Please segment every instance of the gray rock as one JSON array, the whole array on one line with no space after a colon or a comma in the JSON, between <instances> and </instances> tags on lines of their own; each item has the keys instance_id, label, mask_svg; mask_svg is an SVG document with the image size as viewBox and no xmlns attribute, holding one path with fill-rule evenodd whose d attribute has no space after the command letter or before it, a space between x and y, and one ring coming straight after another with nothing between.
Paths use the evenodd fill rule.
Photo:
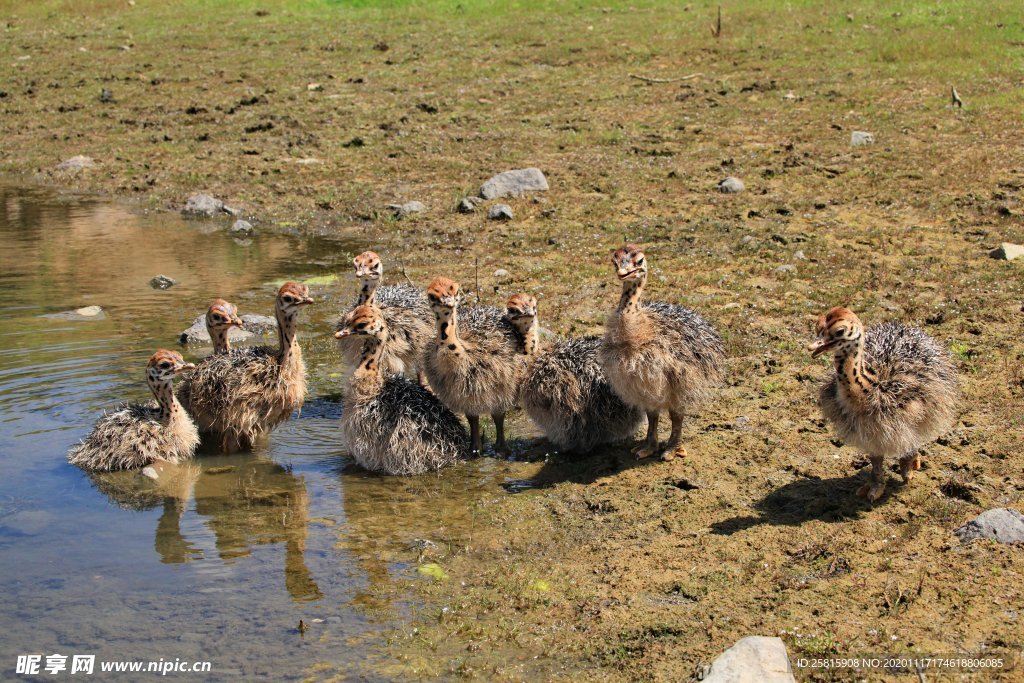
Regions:
<instances>
[{"instance_id":1,"label":"gray rock","mask_svg":"<svg viewBox=\"0 0 1024 683\"><path fill-rule=\"evenodd\" d=\"M875 143L875 138L873 133L861 131L853 131L851 134L850 144L853 146L857 146L870 145Z\"/></svg>"},{"instance_id":2,"label":"gray rock","mask_svg":"<svg viewBox=\"0 0 1024 683\"><path fill-rule=\"evenodd\" d=\"M796 683L784 643L779 637L749 636L741 639L719 656L713 663L709 672L703 679L704 683Z\"/></svg>"},{"instance_id":3,"label":"gray rock","mask_svg":"<svg viewBox=\"0 0 1024 683\"><path fill-rule=\"evenodd\" d=\"M979 539L989 539L1008 544L1024 543L1024 514L1017 510L1010 508L994 508L984 512L955 531L955 533L963 544Z\"/></svg>"},{"instance_id":4,"label":"gray rock","mask_svg":"<svg viewBox=\"0 0 1024 683\"><path fill-rule=\"evenodd\" d=\"M508 270L502 268L498 268L500 269L495 270L493 274L495 278L501 280L509 278L510 274Z\"/></svg>"},{"instance_id":5,"label":"gray rock","mask_svg":"<svg viewBox=\"0 0 1024 683\"><path fill-rule=\"evenodd\" d=\"M1000 246L990 252L991 257L996 259L1012 261L1024 255L1024 245L1020 245L1012 243L1002 243Z\"/></svg>"},{"instance_id":6,"label":"gray rock","mask_svg":"<svg viewBox=\"0 0 1024 683\"><path fill-rule=\"evenodd\" d=\"M731 176L729 176L719 182L718 187L719 191L725 193L737 193L745 191L745 185L741 179Z\"/></svg>"},{"instance_id":7,"label":"gray rock","mask_svg":"<svg viewBox=\"0 0 1024 683\"><path fill-rule=\"evenodd\" d=\"M733 422L733 429L737 431L752 431L753 427L750 423L749 417L745 416L738 416Z\"/></svg>"},{"instance_id":8,"label":"gray rock","mask_svg":"<svg viewBox=\"0 0 1024 683\"><path fill-rule=\"evenodd\" d=\"M488 211L488 219L503 221L512 220L514 216L511 207L505 204L495 204L490 207Z\"/></svg>"},{"instance_id":9,"label":"gray rock","mask_svg":"<svg viewBox=\"0 0 1024 683\"><path fill-rule=\"evenodd\" d=\"M114 101L114 97L112 91L106 88L102 88L99 97L99 101L102 103L109 103Z\"/></svg>"},{"instance_id":10,"label":"gray rock","mask_svg":"<svg viewBox=\"0 0 1024 683\"><path fill-rule=\"evenodd\" d=\"M456 208L459 213L468 214L475 213L479 199L471 197L466 197L460 201Z\"/></svg>"},{"instance_id":11,"label":"gray rock","mask_svg":"<svg viewBox=\"0 0 1024 683\"><path fill-rule=\"evenodd\" d=\"M798 250L793 254L793 258L797 260L806 260L806 256L802 250Z\"/></svg>"},{"instance_id":12,"label":"gray rock","mask_svg":"<svg viewBox=\"0 0 1024 683\"><path fill-rule=\"evenodd\" d=\"M740 241L741 245L746 245L751 243L755 240L754 236L750 235L745 235Z\"/></svg>"},{"instance_id":13,"label":"gray rock","mask_svg":"<svg viewBox=\"0 0 1024 683\"><path fill-rule=\"evenodd\" d=\"M775 272L781 274L795 272L796 269L794 265L790 264L779 265L776 269L775 267Z\"/></svg>"},{"instance_id":14,"label":"gray rock","mask_svg":"<svg viewBox=\"0 0 1024 683\"><path fill-rule=\"evenodd\" d=\"M205 194L197 194L189 197L182 211L183 214L191 216L212 217L221 213L227 213L233 215L239 212L236 209L226 206L224 202L209 195Z\"/></svg>"},{"instance_id":15,"label":"gray rock","mask_svg":"<svg viewBox=\"0 0 1024 683\"><path fill-rule=\"evenodd\" d=\"M155 289L166 290L178 283L177 281L167 276L161 274L156 276L149 281L150 286Z\"/></svg>"},{"instance_id":16,"label":"gray rock","mask_svg":"<svg viewBox=\"0 0 1024 683\"><path fill-rule=\"evenodd\" d=\"M267 316L252 314L246 314L241 316L244 326L243 328L234 327L229 330L228 337L229 341L236 342L244 341L259 337L268 337L276 334L277 324L274 318ZM195 344L200 345L207 345L212 342L205 324L205 315L201 315L195 319L191 326L179 334L179 343L185 345Z\"/></svg>"},{"instance_id":17,"label":"gray rock","mask_svg":"<svg viewBox=\"0 0 1024 683\"><path fill-rule=\"evenodd\" d=\"M94 168L96 164L91 157L81 155L77 155L62 162L56 166L56 171L66 175L76 175L86 170Z\"/></svg>"},{"instance_id":18,"label":"gray rock","mask_svg":"<svg viewBox=\"0 0 1024 683\"><path fill-rule=\"evenodd\" d=\"M538 191L546 191L550 188L544 175L538 168L526 168L503 172L492 177L481 186L480 195L484 199L489 200L504 197L521 197L525 192Z\"/></svg>"},{"instance_id":19,"label":"gray rock","mask_svg":"<svg viewBox=\"0 0 1024 683\"><path fill-rule=\"evenodd\" d=\"M390 204L385 207L392 211L396 218L404 218L410 215L423 212L427 207L422 203L418 201L411 201L403 204Z\"/></svg>"},{"instance_id":20,"label":"gray rock","mask_svg":"<svg viewBox=\"0 0 1024 683\"><path fill-rule=\"evenodd\" d=\"M241 316L244 325L244 329L256 335L265 337L277 334L277 322L275 317L257 314L245 314Z\"/></svg>"},{"instance_id":21,"label":"gray rock","mask_svg":"<svg viewBox=\"0 0 1024 683\"><path fill-rule=\"evenodd\" d=\"M254 226L250 223L240 218L233 223L230 229L232 233L239 234L251 234L254 230Z\"/></svg>"}]
</instances>

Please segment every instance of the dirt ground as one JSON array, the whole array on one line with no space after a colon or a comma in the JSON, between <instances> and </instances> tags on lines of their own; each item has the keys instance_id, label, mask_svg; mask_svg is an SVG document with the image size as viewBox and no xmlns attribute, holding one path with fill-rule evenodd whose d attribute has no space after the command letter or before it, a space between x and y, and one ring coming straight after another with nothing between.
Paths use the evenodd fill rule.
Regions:
<instances>
[{"instance_id":1,"label":"dirt ground","mask_svg":"<svg viewBox=\"0 0 1024 683\"><path fill-rule=\"evenodd\" d=\"M262 229L359 236L418 283L446 273L492 304L521 289L539 296L542 324L562 334L598 333L618 294L607 253L625 239L642 244L653 269L646 295L691 306L715 323L728 344L729 377L719 399L688 422L684 459L636 462L624 445L571 461L532 444L534 489L481 501L476 528L455 536L435 558L447 580L411 579L425 600L414 627L390 640L395 677L454 675L482 679L687 680L745 634L781 635L792 656L1017 652L1024 641L1021 549L987 543L960 546L951 531L987 507L1022 507L1024 392L1021 265L988 257L999 242L1023 242L1024 10L1015 2L725 3L720 37L712 36L717 3L690 2L499 4L485 2L345 5L331 2L95 2L1 3L4 40L0 44L0 171L26 180L123 197L143 208L176 210L192 192L209 192L240 208ZM850 306L869 324L896 318L920 325L954 352L965 394L954 431L925 449L923 472L906 488L891 474L888 494L874 506L854 496L868 461L836 440L815 406L816 385L831 369L805 352L816 315L835 304ZM496 172L530 165L544 170L552 190L510 202L516 218L504 224L454 212L456 203ZM896 680L884 673L800 673L800 680ZM94 158L96 167L73 175L56 170L57 163L79 153ZM396 221L385 205L413 200L427 204L425 213ZM719 194L716 183L729 174L744 179L745 193ZM851 147L852 131L873 132L875 145ZM977 680L1021 680L1021 668ZM950 87L956 87L965 106L951 107Z\"/></svg>"}]
</instances>

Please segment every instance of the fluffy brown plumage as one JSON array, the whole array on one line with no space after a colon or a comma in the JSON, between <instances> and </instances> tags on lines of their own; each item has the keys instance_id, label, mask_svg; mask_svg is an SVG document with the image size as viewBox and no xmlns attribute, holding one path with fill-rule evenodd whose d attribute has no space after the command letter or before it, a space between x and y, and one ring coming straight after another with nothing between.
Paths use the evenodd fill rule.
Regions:
<instances>
[{"instance_id":1,"label":"fluffy brown plumage","mask_svg":"<svg viewBox=\"0 0 1024 683\"><path fill-rule=\"evenodd\" d=\"M458 418L431 392L406 378L384 372L381 360L389 332L383 314L373 306L363 305L353 311L346 326L335 334L339 338L353 336L362 339L362 356L352 375L341 420L342 433L345 444L359 464L367 470L394 475L414 475L436 470L455 463L465 456L468 444L466 433Z\"/></svg>"},{"instance_id":2,"label":"fluffy brown plumage","mask_svg":"<svg viewBox=\"0 0 1024 683\"><path fill-rule=\"evenodd\" d=\"M567 452L585 453L598 445L628 439L636 432L643 418L642 411L626 404L615 394L603 373L598 356L602 341L597 337L561 339L540 344L537 300L528 294L515 294L507 303L506 316L518 330L523 340L523 350L531 362L521 389L522 407L556 447Z\"/></svg>"},{"instance_id":3,"label":"fluffy brown plumage","mask_svg":"<svg viewBox=\"0 0 1024 683\"><path fill-rule=\"evenodd\" d=\"M613 252L612 261L622 285L620 303L607 320L603 346L600 351L601 364L614 391L627 403L647 412L648 430L645 442L634 451L639 459L658 452L657 426L661 411L668 410L671 419L672 431L662 457L669 458L678 452L685 453L679 446L683 417L710 399L722 376L726 356L721 339L710 323L693 311L678 305L657 302L641 303L641 296L647 275L647 263L644 255L636 245L628 245Z\"/></svg>"},{"instance_id":4,"label":"fluffy brown plumage","mask_svg":"<svg viewBox=\"0 0 1024 683\"><path fill-rule=\"evenodd\" d=\"M313 302L305 285L288 281L279 290L275 304L279 341L278 347L260 346L236 349L226 354L216 354L209 359L210 366L203 371L212 381L207 385L203 385L204 393L198 396L195 385L186 400L200 421L204 432L210 434L225 453L250 448L258 438L289 418L292 412L301 408L306 394L306 370L297 338L297 319L302 308Z\"/></svg>"},{"instance_id":5,"label":"fluffy brown plumage","mask_svg":"<svg viewBox=\"0 0 1024 683\"><path fill-rule=\"evenodd\" d=\"M527 370L527 357L521 352L519 335L500 309L490 306L476 306L458 310L463 296L458 284L446 278L437 277L427 290L427 297L436 318L437 335L424 356L424 367L432 389L449 409L466 414L470 427L473 451L480 452L479 418L480 414L490 414L496 426L496 449L507 449L504 436L504 414L517 405L521 383Z\"/></svg>"},{"instance_id":6,"label":"fluffy brown plumage","mask_svg":"<svg viewBox=\"0 0 1024 683\"><path fill-rule=\"evenodd\" d=\"M243 323L237 314L237 306L222 299L216 299L210 304L205 319L215 352L197 364L196 368L178 383L176 393L179 400L190 415L201 433L218 431L221 420L226 411L227 396L225 378L231 363L229 356L232 352L228 338L231 327L242 327Z\"/></svg>"},{"instance_id":7,"label":"fluffy brown plumage","mask_svg":"<svg viewBox=\"0 0 1024 683\"><path fill-rule=\"evenodd\" d=\"M359 295L351 310L344 314L339 321L336 329L341 330L346 327L356 307L368 304L375 305L383 316L389 330L389 334L382 348L381 363L385 371L400 375L416 372L423 384L422 360L425 350L434 336L434 318L423 292L409 284L379 286L383 275L382 262L376 253L367 251L354 258L355 273L361 284ZM352 335L339 338L339 347L347 364L354 369L362 355L363 338Z\"/></svg>"},{"instance_id":8,"label":"fluffy brown plumage","mask_svg":"<svg viewBox=\"0 0 1024 683\"><path fill-rule=\"evenodd\" d=\"M175 463L191 458L200 440L194 424L175 397L173 390L173 377L180 372L193 369L195 365L185 362L179 353L160 349L147 362L146 380L157 401L144 404L125 405L101 418L88 436L69 452L68 461L87 470L106 471L140 468L156 461Z\"/></svg>"},{"instance_id":9,"label":"fluffy brown plumage","mask_svg":"<svg viewBox=\"0 0 1024 683\"><path fill-rule=\"evenodd\" d=\"M816 327L818 339L808 347L814 357L827 352L833 353L836 372L825 380L819 394L819 402L824 415L843 441L866 452L872 463L872 476L857 493L874 502L882 496L886 485L883 465L885 457L898 457L904 482L909 482L920 465L918 449L947 431L955 423L959 396L958 381L948 352L922 330L896 322L888 322L865 331L858 317L846 308L834 307L820 317Z\"/></svg>"}]
</instances>

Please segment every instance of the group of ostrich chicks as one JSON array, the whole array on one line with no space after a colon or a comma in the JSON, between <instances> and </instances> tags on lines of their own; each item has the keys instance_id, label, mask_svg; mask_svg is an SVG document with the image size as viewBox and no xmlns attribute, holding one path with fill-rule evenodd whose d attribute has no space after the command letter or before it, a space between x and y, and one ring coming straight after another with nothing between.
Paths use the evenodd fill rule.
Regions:
<instances>
[{"instance_id":1,"label":"group of ostrich chicks","mask_svg":"<svg viewBox=\"0 0 1024 683\"><path fill-rule=\"evenodd\" d=\"M437 276L425 292L407 284L380 286L384 268L377 254L367 251L353 259L361 290L353 307L342 315L335 335L351 372L340 425L344 443L361 467L386 474L411 475L439 469L481 451L480 415L491 415L496 431L495 449L505 451L504 416L519 405L561 451L584 453L601 444L629 440L647 417L647 437L634 448L635 457L686 455L680 443L683 419L709 400L722 380L726 351L715 328L696 312L675 304L641 300L649 266L639 246L628 244L612 253L612 262L623 291L602 336L553 340L541 335L536 298L526 293L511 296L504 311L488 305L464 305L459 283ZM203 434L225 452L246 449L301 407L306 393L306 372L295 330L300 310L313 302L305 285L288 281L275 298L280 345L232 349L227 341L229 328L242 325L235 306L218 298L205 316L215 352L197 364L186 363L178 352L159 350L148 360L147 381L157 401L141 405L128 405L104 416L90 435L70 451L69 462L90 470L142 468L155 477L163 465L191 458ZM819 317L810 355L833 354L835 371L822 383L819 400L823 413L843 441L867 452L873 471L857 494L877 502L886 487L885 458L897 458L904 483L921 467L918 449L951 428L956 418L958 381L948 352L922 330L892 321L865 331L855 313L837 306ZM670 416L671 430L667 443L658 442L658 423L663 411ZM190 370L174 391L173 377ZM469 435L455 413L466 414Z\"/></svg>"}]
</instances>

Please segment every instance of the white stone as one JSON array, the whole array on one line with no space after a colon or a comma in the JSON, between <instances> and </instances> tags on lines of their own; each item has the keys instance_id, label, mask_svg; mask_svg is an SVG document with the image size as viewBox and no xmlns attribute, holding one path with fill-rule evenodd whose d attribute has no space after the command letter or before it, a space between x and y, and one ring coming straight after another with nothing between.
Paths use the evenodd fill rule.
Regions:
<instances>
[{"instance_id":1,"label":"white stone","mask_svg":"<svg viewBox=\"0 0 1024 683\"><path fill-rule=\"evenodd\" d=\"M861 131L852 131L851 136L850 145L855 146L869 145L875 143L875 138L873 133Z\"/></svg>"},{"instance_id":2,"label":"white stone","mask_svg":"<svg viewBox=\"0 0 1024 683\"><path fill-rule=\"evenodd\" d=\"M1024 245L1020 245L1012 243L1002 243L1000 246L990 252L990 256L996 259L1012 261L1024 255Z\"/></svg>"},{"instance_id":3,"label":"white stone","mask_svg":"<svg viewBox=\"0 0 1024 683\"><path fill-rule=\"evenodd\" d=\"M481 186L480 193L481 197L488 200L504 197L518 197L526 192L535 191L546 191L550 188L544 175L538 168L527 168L503 172L492 177Z\"/></svg>"},{"instance_id":4,"label":"white stone","mask_svg":"<svg viewBox=\"0 0 1024 683\"><path fill-rule=\"evenodd\" d=\"M716 659L712 665L709 674L703 678L704 683L796 683L784 643L779 637L748 636L739 640Z\"/></svg>"}]
</instances>

